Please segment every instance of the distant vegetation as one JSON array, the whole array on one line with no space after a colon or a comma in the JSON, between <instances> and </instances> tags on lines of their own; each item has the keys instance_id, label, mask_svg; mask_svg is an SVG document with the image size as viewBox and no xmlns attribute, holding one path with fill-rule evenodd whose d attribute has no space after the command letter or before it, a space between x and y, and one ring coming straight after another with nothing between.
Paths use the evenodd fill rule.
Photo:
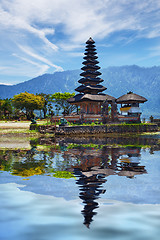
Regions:
<instances>
[{"instance_id":1,"label":"distant vegetation","mask_svg":"<svg viewBox=\"0 0 160 240\"><path fill-rule=\"evenodd\" d=\"M10 99L0 99L0 120L26 120L24 119L30 120L36 117L35 113L34 112L35 110L39 110L39 117L44 119L48 117L52 116L55 114L59 114L60 110L64 114L69 114L73 111L75 110L75 106L70 105L66 100L71 97L75 95L74 94L73 92L72 94L67 92L63 93L46 94L42 93L38 94L33 94L26 92L22 93L21 93L14 96Z\"/></svg>"}]
</instances>

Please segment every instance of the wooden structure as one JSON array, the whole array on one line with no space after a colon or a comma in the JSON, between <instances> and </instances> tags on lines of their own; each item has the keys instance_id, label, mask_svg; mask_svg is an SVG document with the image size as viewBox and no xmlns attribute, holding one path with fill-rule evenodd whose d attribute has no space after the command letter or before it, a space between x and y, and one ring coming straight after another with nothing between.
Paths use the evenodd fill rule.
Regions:
<instances>
[{"instance_id":1,"label":"wooden structure","mask_svg":"<svg viewBox=\"0 0 160 240\"><path fill-rule=\"evenodd\" d=\"M121 109L120 107L121 115L118 116L119 121L129 121L140 122L140 119L141 111L139 107L139 104L147 101L147 99L143 97L132 92L128 92L128 93L118 98L116 101L119 104L121 104Z\"/></svg>"},{"instance_id":2,"label":"wooden structure","mask_svg":"<svg viewBox=\"0 0 160 240\"><path fill-rule=\"evenodd\" d=\"M81 69L84 71L79 75L83 77L78 81L81 85L75 89L75 90L80 93L78 94L73 97L68 99L67 101L72 104L76 105L80 107L80 111L79 114L81 119L85 118L85 120L90 121L94 121L100 118L102 121L102 112L105 112L106 116L108 113L108 103L112 104L112 101L115 101L115 98L111 96L107 95L103 93L102 92L107 89L107 88L101 85L101 84L104 80L99 77L102 74L98 71L100 68L98 65L96 49L94 43L95 43L93 39L89 37L89 39L86 43L86 47L84 55L83 67ZM104 108L104 102L105 104L105 111Z\"/></svg>"}]
</instances>

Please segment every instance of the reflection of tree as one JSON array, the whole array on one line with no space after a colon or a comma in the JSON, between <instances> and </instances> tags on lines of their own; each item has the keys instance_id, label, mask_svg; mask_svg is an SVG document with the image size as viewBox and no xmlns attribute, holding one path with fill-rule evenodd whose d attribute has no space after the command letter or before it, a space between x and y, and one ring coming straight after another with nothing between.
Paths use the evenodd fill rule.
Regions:
<instances>
[{"instance_id":1,"label":"reflection of tree","mask_svg":"<svg viewBox=\"0 0 160 240\"><path fill-rule=\"evenodd\" d=\"M7 151L1 150L0 153L0 170L3 171L11 171L12 166L13 156L11 151Z\"/></svg>"},{"instance_id":2,"label":"reflection of tree","mask_svg":"<svg viewBox=\"0 0 160 240\"><path fill-rule=\"evenodd\" d=\"M83 174L82 175L81 169L75 168L74 171L75 175L80 178L75 182L80 186L80 192L79 197L83 200L84 206L84 210L83 208L82 213L84 216L84 224L89 228L90 223L93 221L92 219L95 214L96 216L96 212L94 212L94 209L98 208L98 203L94 200L98 199L100 194L105 192L106 191L100 188L103 182L104 183L106 181L102 175L100 175L96 174L89 177L88 177Z\"/></svg>"},{"instance_id":3,"label":"reflection of tree","mask_svg":"<svg viewBox=\"0 0 160 240\"><path fill-rule=\"evenodd\" d=\"M38 160L38 161L34 158L35 152L36 154L36 149L34 148L30 149L32 150L27 151L27 152L23 161L18 162L14 162L13 165L12 170L12 174L15 175L26 177L32 176L35 175L39 175L45 173L45 165L46 161L44 160Z\"/></svg>"}]
</instances>

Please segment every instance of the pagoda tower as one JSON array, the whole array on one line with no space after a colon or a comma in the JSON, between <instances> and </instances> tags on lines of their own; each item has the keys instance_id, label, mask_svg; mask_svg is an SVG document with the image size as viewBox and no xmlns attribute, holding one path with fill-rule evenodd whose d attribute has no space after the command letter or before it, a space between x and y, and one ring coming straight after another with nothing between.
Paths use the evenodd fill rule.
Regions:
<instances>
[{"instance_id":1,"label":"pagoda tower","mask_svg":"<svg viewBox=\"0 0 160 240\"><path fill-rule=\"evenodd\" d=\"M82 59L86 60L82 63L85 66L80 69L84 71L79 75L83 77L78 82L82 84L77 88L75 90L81 93L96 94L97 94L100 92L102 92L108 88L102 86L98 84L104 81L99 77L101 74L98 70L101 68L96 64L100 63L95 59L99 58L96 56L96 49L94 43L95 43L91 37L86 43L87 44L84 55L86 56Z\"/></svg>"},{"instance_id":2,"label":"pagoda tower","mask_svg":"<svg viewBox=\"0 0 160 240\"><path fill-rule=\"evenodd\" d=\"M100 63L97 60L98 57L94 43L95 43L93 39L90 37L88 41L86 43L86 47L83 59L85 60L81 63L84 65L81 69L83 71L80 75L82 78L78 81L81 85L75 89L75 90L80 93L76 95L68 100L69 103L74 104L78 106L80 106L80 111L81 113L90 114L101 114L101 107L106 100L110 103L115 99L115 98L108 95L102 93L103 91L107 89L107 88L101 85L100 83L104 81L104 80L99 77L101 74L99 71L100 67L96 64Z\"/></svg>"}]
</instances>

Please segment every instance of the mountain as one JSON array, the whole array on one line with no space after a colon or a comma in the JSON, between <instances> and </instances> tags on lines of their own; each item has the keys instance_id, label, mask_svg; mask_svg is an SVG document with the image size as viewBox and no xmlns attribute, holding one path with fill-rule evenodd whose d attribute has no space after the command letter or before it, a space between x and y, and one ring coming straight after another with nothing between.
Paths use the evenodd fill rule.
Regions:
<instances>
[{"instance_id":1,"label":"mountain","mask_svg":"<svg viewBox=\"0 0 160 240\"><path fill-rule=\"evenodd\" d=\"M160 67L156 66L148 68L141 67L134 65L133 66L111 67L106 68L101 70L104 81L102 84L108 89L104 92L117 98L129 91L133 91L133 92L143 96L148 99L148 102L140 105L145 115L151 116L151 114L157 117L158 115L160 118L160 93L159 95L160 87ZM37 77L25 82L10 86L6 85L0 85L0 98L10 98L17 94L27 91L27 92L36 94L37 93L47 93L52 94L55 92L74 92L74 89L79 85L78 81L81 77L79 75L81 71L79 70L69 70L71 71L57 72L50 74L46 74Z\"/></svg>"}]
</instances>

